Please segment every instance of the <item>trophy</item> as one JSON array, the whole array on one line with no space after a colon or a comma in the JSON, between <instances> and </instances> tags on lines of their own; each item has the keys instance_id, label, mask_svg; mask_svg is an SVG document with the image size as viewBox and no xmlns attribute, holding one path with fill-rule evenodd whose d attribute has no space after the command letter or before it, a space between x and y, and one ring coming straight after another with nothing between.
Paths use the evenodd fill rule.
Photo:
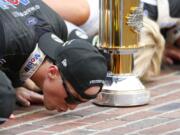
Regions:
<instances>
[{"instance_id":1,"label":"trophy","mask_svg":"<svg viewBox=\"0 0 180 135\"><path fill-rule=\"evenodd\" d=\"M139 33L143 25L143 13L142 9L139 5L139 0L99 0L100 15L99 16L100 20L99 25L99 42L100 48L103 52L108 54L108 73L102 90L94 101L94 103L98 105L111 106L130 106L143 105L148 103L150 98L150 93L144 86L136 75L132 73L134 64L133 59L133 54L138 50Z\"/></svg>"}]
</instances>

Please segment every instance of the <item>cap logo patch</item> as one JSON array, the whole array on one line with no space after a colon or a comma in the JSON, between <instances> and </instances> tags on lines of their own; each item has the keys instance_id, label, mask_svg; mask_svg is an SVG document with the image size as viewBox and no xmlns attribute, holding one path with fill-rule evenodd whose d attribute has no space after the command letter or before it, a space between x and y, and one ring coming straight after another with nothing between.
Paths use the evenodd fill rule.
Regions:
<instances>
[{"instance_id":1,"label":"cap logo patch","mask_svg":"<svg viewBox=\"0 0 180 135\"><path fill-rule=\"evenodd\" d=\"M76 33L75 34L82 39L88 39L88 35L87 37L86 33L82 32L78 30L74 32Z\"/></svg>"},{"instance_id":2,"label":"cap logo patch","mask_svg":"<svg viewBox=\"0 0 180 135\"><path fill-rule=\"evenodd\" d=\"M91 79L90 84L99 84L99 83L103 84L104 82L104 80L92 80Z\"/></svg>"},{"instance_id":3,"label":"cap logo patch","mask_svg":"<svg viewBox=\"0 0 180 135\"><path fill-rule=\"evenodd\" d=\"M58 37L54 34L51 34L51 38L55 41L59 43L63 43L63 41Z\"/></svg>"},{"instance_id":4,"label":"cap logo patch","mask_svg":"<svg viewBox=\"0 0 180 135\"><path fill-rule=\"evenodd\" d=\"M67 67L67 59L65 59L61 61L62 65L65 67Z\"/></svg>"}]
</instances>

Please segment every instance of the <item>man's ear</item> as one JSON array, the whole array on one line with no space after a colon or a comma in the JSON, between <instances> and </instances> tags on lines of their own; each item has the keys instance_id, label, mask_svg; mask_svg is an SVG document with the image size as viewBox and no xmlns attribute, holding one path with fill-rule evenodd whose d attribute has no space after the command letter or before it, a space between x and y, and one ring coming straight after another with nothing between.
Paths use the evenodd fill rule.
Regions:
<instances>
[{"instance_id":1,"label":"man's ear","mask_svg":"<svg viewBox=\"0 0 180 135\"><path fill-rule=\"evenodd\" d=\"M52 79L57 79L55 78L59 77L59 71L57 66L55 65L51 65L48 69L48 77Z\"/></svg>"}]
</instances>

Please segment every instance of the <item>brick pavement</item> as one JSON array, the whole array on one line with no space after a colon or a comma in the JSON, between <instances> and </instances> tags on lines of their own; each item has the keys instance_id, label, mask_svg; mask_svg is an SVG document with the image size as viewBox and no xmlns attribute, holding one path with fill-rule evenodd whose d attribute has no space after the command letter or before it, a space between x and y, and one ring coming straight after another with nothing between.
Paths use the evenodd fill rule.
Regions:
<instances>
[{"instance_id":1,"label":"brick pavement","mask_svg":"<svg viewBox=\"0 0 180 135\"><path fill-rule=\"evenodd\" d=\"M100 107L93 104L89 102L79 106L77 109L63 113L52 112L45 110L45 108L41 106L33 106L29 108L17 108L16 113L16 118L8 121L8 122L0 126L0 135L110 135L108 134L115 135L180 135L180 74L179 67L173 67L175 68L167 69L161 73L163 74L153 79L155 80L145 84L146 88L151 91L151 99L148 105L132 107Z\"/></svg>"}]
</instances>

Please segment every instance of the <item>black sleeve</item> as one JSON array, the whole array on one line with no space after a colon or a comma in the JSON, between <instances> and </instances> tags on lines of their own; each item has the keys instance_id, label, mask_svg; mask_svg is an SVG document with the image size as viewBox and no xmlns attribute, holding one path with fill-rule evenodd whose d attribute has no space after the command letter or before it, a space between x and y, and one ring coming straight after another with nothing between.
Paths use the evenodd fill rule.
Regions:
<instances>
[{"instance_id":1,"label":"black sleeve","mask_svg":"<svg viewBox=\"0 0 180 135\"><path fill-rule=\"evenodd\" d=\"M21 87L24 83L24 82L20 80L19 73L17 72L15 72L9 69L3 69L3 71L8 77L11 81L14 88Z\"/></svg>"},{"instance_id":2,"label":"black sleeve","mask_svg":"<svg viewBox=\"0 0 180 135\"><path fill-rule=\"evenodd\" d=\"M174 18L180 18L180 0L169 0L170 10L170 16Z\"/></svg>"},{"instance_id":3,"label":"black sleeve","mask_svg":"<svg viewBox=\"0 0 180 135\"><path fill-rule=\"evenodd\" d=\"M151 19L155 21L157 20L158 15L157 6L152 5L145 3L143 5L143 9L146 16L147 16Z\"/></svg>"},{"instance_id":4,"label":"black sleeve","mask_svg":"<svg viewBox=\"0 0 180 135\"><path fill-rule=\"evenodd\" d=\"M67 34L68 36L67 29L66 25L62 17L60 16L52 9L46 4L42 1L37 1L41 6L41 10L38 10L37 14L35 15L38 15L39 18L41 18L47 22L50 27L52 33L53 32L55 34L64 41L68 40L67 39Z\"/></svg>"},{"instance_id":5,"label":"black sleeve","mask_svg":"<svg viewBox=\"0 0 180 135\"><path fill-rule=\"evenodd\" d=\"M3 26L1 22L0 20L0 60L1 58L4 54L5 50L5 45L4 32Z\"/></svg>"},{"instance_id":6,"label":"black sleeve","mask_svg":"<svg viewBox=\"0 0 180 135\"><path fill-rule=\"evenodd\" d=\"M56 35L64 41L67 41L68 37L68 32L66 24L64 20L61 16L57 15L57 13L55 13L55 16L56 20L55 18L56 21L54 29Z\"/></svg>"}]
</instances>

